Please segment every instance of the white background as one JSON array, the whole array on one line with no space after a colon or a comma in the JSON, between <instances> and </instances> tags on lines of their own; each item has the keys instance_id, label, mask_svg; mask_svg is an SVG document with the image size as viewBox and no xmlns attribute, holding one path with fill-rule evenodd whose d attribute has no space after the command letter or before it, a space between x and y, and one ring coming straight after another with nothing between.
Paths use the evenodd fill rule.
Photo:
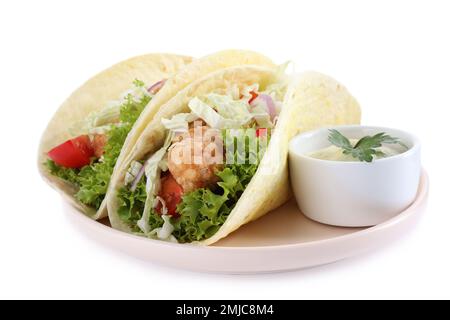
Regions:
<instances>
[{"instance_id":1,"label":"white background","mask_svg":"<svg viewBox=\"0 0 450 320\"><path fill-rule=\"evenodd\" d=\"M449 171L450 45L450 8L447 1L309 1L204 1L42 1L0 1L0 110L2 143L0 197L0 298L170 298L189 299L216 298L450 298L450 249ZM290 59L297 61L297 70L314 69L331 75L345 84L361 103L364 123L396 127L415 132L423 141L423 164L430 174L431 190L428 208L420 224L400 241L383 250L335 264L291 273L257 276L229 276L201 274L155 266L118 253L91 241L72 225L64 211L60 197L40 180L35 164L39 136L53 113L70 92L92 75L116 62L134 55L150 52L171 52L199 56L226 48L242 48L260 51L280 63Z\"/></svg>"}]
</instances>

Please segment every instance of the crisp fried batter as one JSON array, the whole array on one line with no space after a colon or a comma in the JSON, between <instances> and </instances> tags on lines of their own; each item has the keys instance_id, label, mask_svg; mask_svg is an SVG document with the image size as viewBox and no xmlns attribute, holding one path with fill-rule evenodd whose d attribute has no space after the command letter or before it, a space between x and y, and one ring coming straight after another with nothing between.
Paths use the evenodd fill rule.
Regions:
<instances>
[{"instance_id":1,"label":"crisp fried batter","mask_svg":"<svg viewBox=\"0 0 450 320\"><path fill-rule=\"evenodd\" d=\"M169 150L168 165L169 170L179 185L181 185L185 193L201 188L213 186L218 180L216 173L223 169L223 142L217 130L211 130L208 126L202 125L201 126L193 127L187 132L177 136Z\"/></svg>"}]
</instances>

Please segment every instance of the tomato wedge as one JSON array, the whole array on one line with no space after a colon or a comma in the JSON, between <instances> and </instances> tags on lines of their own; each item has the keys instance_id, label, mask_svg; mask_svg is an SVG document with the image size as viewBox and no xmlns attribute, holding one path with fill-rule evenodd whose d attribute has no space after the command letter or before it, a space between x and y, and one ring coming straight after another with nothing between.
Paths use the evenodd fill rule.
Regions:
<instances>
[{"instance_id":1,"label":"tomato wedge","mask_svg":"<svg viewBox=\"0 0 450 320\"><path fill-rule=\"evenodd\" d=\"M64 167L69 168L81 168L85 166L90 164L91 159L94 155L94 151L89 136L83 135L76 138L69 140L58 146L54 148L48 152L48 156L57 164Z\"/></svg>"},{"instance_id":2,"label":"tomato wedge","mask_svg":"<svg viewBox=\"0 0 450 320\"><path fill-rule=\"evenodd\" d=\"M180 217L176 210L178 205L182 199L183 191L182 187L178 184L171 174L169 174L161 179L161 189L159 195L164 201L166 205L168 212L167 214L173 217ZM162 206L160 202L156 208L156 211L161 214Z\"/></svg>"},{"instance_id":3,"label":"tomato wedge","mask_svg":"<svg viewBox=\"0 0 450 320\"><path fill-rule=\"evenodd\" d=\"M266 128L260 128L256 130L256 137L267 136L267 133L268 129Z\"/></svg>"},{"instance_id":4,"label":"tomato wedge","mask_svg":"<svg viewBox=\"0 0 450 320\"><path fill-rule=\"evenodd\" d=\"M252 91L248 92L250 93L251 97L248 102L250 105L258 96L258 94L256 92Z\"/></svg>"}]
</instances>

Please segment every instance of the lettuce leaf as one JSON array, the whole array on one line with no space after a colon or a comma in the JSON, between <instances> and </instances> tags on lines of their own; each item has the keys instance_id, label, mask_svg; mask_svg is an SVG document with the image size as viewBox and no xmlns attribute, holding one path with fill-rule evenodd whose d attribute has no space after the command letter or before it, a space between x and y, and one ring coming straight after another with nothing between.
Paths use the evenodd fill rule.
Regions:
<instances>
[{"instance_id":1,"label":"lettuce leaf","mask_svg":"<svg viewBox=\"0 0 450 320\"><path fill-rule=\"evenodd\" d=\"M141 218L137 223L138 227L146 234L147 234L153 229L151 225L148 224L149 218L154 205L154 201L159 191L160 185L161 170L159 166L167 151L168 141L166 145L151 156L147 161L145 165L146 187L146 192L147 194L143 211L142 210L143 214Z\"/></svg>"},{"instance_id":2,"label":"lettuce leaf","mask_svg":"<svg viewBox=\"0 0 450 320\"><path fill-rule=\"evenodd\" d=\"M52 160L48 159L46 163L45 164L47 168L51 174L76 186L79 186L78 178L79 170L77 169L71 169L62 167L58 165Z\"/></svg>"},{"instance_id":3,"label":"lettuce leaf","mask_svg":"<svg viewBox=\"0 0 450 320\"><path fill-rule=\"evenodd\" d=\"M221 190L215 192L205 188L198 189L184 196L177 209L181 216L173 221L174 229L173 234L180 243L187 243L206 239L214 235L224 223L257 170L258 164L234 164L232 165L227 165L225 169L217 174L221 180L218 184Z\"/></svg>"},{"instance_id":4,"label":"lettuce leaf","mask_svg":"<svg viewBox=\"0 0 450 320\"><path fill-rule=\"evenodd\" d=\"M143 95L140 100L136 100L132 94L128 94L123 100L120 109L120 123L112 125L110 130L106 133L107 137L107 142L104 155L100 159L93 161L90 165L86 166L81 169L72 169L59 166L49 159L46 164L50 173L66 181L75 185L79 189L75 196L79 201L98 210L105 196L113 170L125 141L134 124L146 106L151 101L151 96ZM141 84L135 81L136 86Z\"/></svg>"},{"instance_id":5,"label":"lettuce leaf","mask_svg":"<svg viewBox=\"0 0 450 320\"><path fill-rule=\"evenodd\" d=\"M220 190L213 191L205 188L198 189L183 196L182 201L178 206L177 211L182 215L178 218L172 218L171 222L174 228L173 234L179 243L187 243L204 240L214 235L225 221L254 175L258 166L257 164L243 164L239 165L229 165L222 171L216 174L221 178L218 184ZM119 208L118 212L120 219L132 227L133 231L143 234L137 224L142 217L146 201L145 178L139 183L135 192L130 191L129 188L122 187L118 194ZM163 218L152 208L149 215L148 225L151 230L163 227L164 222Z\"/></svg>"},{"instance_id":6,"label":"lettuce leaf","mask_svg":"<svg viewBox=\"0 0 450 320\"><path fill-rule=\"evenodd\" d=\"M136 190L133 193L129 188L123 187L119 190L117 197L118 197L119 205L118 214L122 221L126 222L130 225L136 225L141 218L147 196L145 178L138 183Z\"/></svg>"},{"instance_id":7,"label":"lettuce leaf","mask_svg":"<svg viewBox=\"0 0 450 320\"><path fill-rule=\"evenodd\" d=\"M252 164L250 160L251 156L249 147L252 142L250 139L257 139L256 136L253 138L247 136L245 142L246 148L240 151L236 147L235 154L235 159L243 157L244 163L240 164L236 163L226 165L222 171L216 174L220 179L217 190L212 190L204 188L199 189L187 194L182 197L182 202L178 205L177 210L181 215L179 219L174 219L173 224L175 229L173 234L180 243L184 243L204 240L214 235L224 223L235 206L244 191L256 172L259 165L259 160ZM246 153L238 156L238 152Z\"/></svg>"},{"instance_id":8,"label":"lettuce leaf","mask_svg":"<svg viewBox=\"0 0 450 320\"><path fill-rule=\"evenodd\" d=\"M141 229L137 226L138 221L142 219L143 214L147 197L146 184L146 179L144 176L143 179L139 182L135 191L133 193L128 187L122 187L117 194L119 205L118 214L120 218L132 228L134 232L142 234ZM152 207L149 215L148 224L151 230L163 227L164 221L160 215L156 213Z\"/></svg>"},{"instance_id":9,"label":"lettuce leaf","mask_svg":"<svg viewBox=\"0 0 450 320\"><path fill-rule=\"evenodd\" d=\"M114 126L112 130L107 133L108 141L105 147L105 152L101 160L92 163L91 165L83 167L78 174L79 190L75 195L78 200L83 203L92 206L98 210L106 194L110 179L114 169L116 162L126 138L132 126L130 123L125 126Z\"/></svg>"}]
</instances>

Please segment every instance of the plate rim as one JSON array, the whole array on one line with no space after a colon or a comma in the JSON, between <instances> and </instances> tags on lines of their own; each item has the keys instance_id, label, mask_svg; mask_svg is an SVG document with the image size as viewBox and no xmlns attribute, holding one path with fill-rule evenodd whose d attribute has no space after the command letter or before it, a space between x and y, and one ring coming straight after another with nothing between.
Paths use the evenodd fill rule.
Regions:
<instances>
[{"instance_id":1,"label":"plate rim","mask_svg":"<svg viewBox=\"0 0 450 320\"><path fill-rule=\"evenodd\" d=\"M198 251L202 250L217 251L268 251L307 247L326 244L326 243L344 240L349 240L363 236L388 228L401 222L409 217L411 213L417 211L413 209L418 207L427 199L429 192L429 177L426 170L422 168L421 172L420 185L417 195L413 203L401 212L392 218L380 224L347 234L324 239L308 241L308 242L259 246L213 246L206 246L191 244L186 244L172 243L146 238L114 229L88 217L75 208L69 205L73 211L77 212L71 215L95 228L97 228L107 233L111 236L130 238L137 241L144 241L151 246L162 246L179 249L184 248Z\"/></svg>"}]
</instances>

